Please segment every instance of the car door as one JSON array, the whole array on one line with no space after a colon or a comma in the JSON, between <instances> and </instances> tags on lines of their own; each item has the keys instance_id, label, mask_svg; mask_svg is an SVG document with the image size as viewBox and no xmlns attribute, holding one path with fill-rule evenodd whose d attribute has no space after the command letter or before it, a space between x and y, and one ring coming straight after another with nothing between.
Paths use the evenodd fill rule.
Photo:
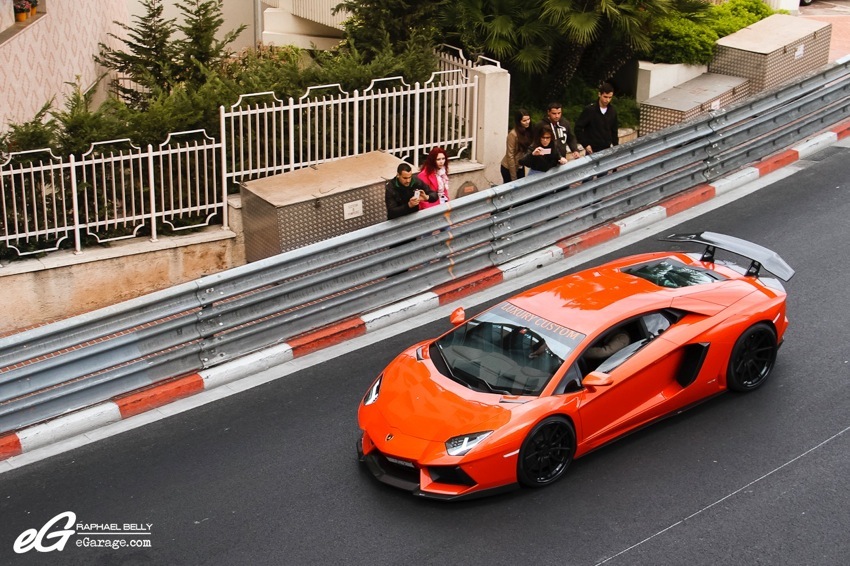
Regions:
<instances>
[{"instance_id":1,"label":"car door","mask_svg":"<svg viewBox=\"0 0 850 566\"><path fill-rule=\"evenodd\" d=\"M640 329L643 335L633 336L630 344L600 364L595 371L607 377L612 382L608 385L584 385L579 408L583 441L594 447L666 413L669 407L669 402L682 388L676 379L678 369L682 362L683 351L659 336L676 320L663 313L648 313L628 323ZM609 332L617 331L616 325Z\"/></svg>"}]
</instances>

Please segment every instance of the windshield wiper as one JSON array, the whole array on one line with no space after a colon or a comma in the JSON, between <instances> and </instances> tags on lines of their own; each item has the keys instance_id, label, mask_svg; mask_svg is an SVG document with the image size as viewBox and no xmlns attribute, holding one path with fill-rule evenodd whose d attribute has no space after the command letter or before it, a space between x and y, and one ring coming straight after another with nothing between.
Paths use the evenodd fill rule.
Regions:
<instances>
[{"instance_id":1,"label":"windshield wiper","mask_svg":"<svg viewBox=\"0 0 850 566\"><path fill-rule=\"evenodd\" d=\"M483 379L475 376L470 376L476 383L483 384L484 386L489 392L494 393L504 394L506 395L511 393L506 390L498 389L494 388L490 383Z\"/></svg>"},{"instance_id":2,"label":"windshield wiper","mask_svg":"<svg viewBox=\"0 0 850 566\"><path fill-rule=\"evenodd\" d=\"M449 377L453 380L471 389L481 391L494 393L509 394L508 391L493 388L488 382L478 377L472 375L463 371L465 378L460 377L454 372L445 355L442 346L439 342L434 342L442 359Z\"/></svg>"}]
</instances>

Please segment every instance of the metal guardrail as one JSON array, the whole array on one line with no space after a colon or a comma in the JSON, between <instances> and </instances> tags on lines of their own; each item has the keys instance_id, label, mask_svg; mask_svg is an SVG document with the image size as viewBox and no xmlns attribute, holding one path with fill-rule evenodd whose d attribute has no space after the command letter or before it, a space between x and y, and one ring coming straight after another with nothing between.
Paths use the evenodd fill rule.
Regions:
<instances>
[{"instance_id":1,"label":"metal guardrail","mask_svg":"<svg viewBox=\"0 0 850 566\"><path fill-rule=\"evenodd\" d=\"M400 300L448 282L496 266L676 194L766 156L850 117L850 58L793 85L775 89L754 100L575 161L550 174L534 176L494 188L400 219L377 225L94 312L0 339L0 432L14 430L172 377L209 367Z\"/></svg>"}]
</instances>

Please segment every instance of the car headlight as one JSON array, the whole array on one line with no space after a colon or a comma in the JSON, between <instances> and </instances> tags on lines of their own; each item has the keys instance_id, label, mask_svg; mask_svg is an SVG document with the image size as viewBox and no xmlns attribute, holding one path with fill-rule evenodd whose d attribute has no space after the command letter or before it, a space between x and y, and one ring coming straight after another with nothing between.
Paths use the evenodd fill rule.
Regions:
<instances>
[{"instance_id":1,"label":"car headlight","mask_svg":"<svg viewBox=\"0 0 850 566\"><path fill-rule=\"evenodd\" d=\"M445 442L446 449L448 454L454 456L461 456L466 454L491 434L494 431L485 431L454 437Z\"/></svg>"},{"instance_id":2,"label":"car headlight","mask_svg":"<svg viewBox=\"0 0 850 566\"><path fill-rule=\"evenodd\" d=\"M373 403L377 400L379 395L382 378L380 375L370 388L364 397L363 401L364 405L369 405Z\"/></svg>"}]
</instances>

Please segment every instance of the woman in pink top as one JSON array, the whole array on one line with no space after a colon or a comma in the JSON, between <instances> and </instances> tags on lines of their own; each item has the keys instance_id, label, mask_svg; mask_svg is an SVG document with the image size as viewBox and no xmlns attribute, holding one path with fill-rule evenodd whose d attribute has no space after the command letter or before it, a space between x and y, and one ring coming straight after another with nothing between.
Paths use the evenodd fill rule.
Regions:
<instances>
[{"instance_id":1,"label":"woman in pink top","mask_svg":"<svg viewBox=\"0 0 850 566\"><path fill-rule=\"evenodd\" d=\"M448 160L446 152L441 147L435 147L429 153L418 175L419 179L437 193L438 197L437 202L420 202L419 207L421 209L432 207L450 200L449 191Z\"/></svg>"}]
</instances>

